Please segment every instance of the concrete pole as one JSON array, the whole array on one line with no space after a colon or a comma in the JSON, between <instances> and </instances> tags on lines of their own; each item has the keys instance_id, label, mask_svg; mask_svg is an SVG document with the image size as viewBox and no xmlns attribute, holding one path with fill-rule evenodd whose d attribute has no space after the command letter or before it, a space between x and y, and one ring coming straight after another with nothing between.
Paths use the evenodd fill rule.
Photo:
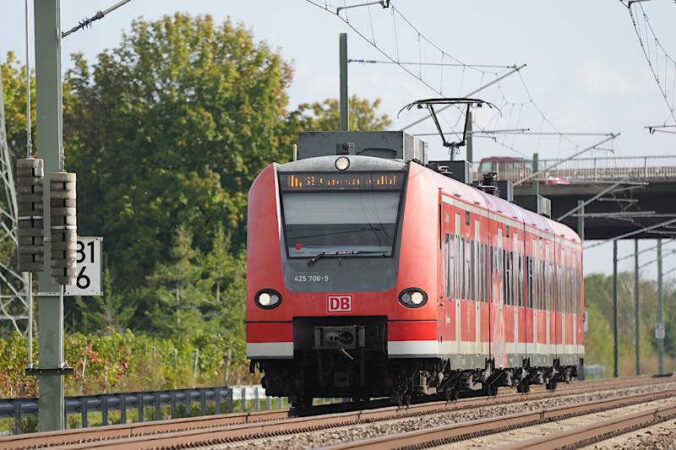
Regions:
<instances>
[{"instance_id":1,"label":"concrete pole","mask_svg":"<svg viewBox=\"0 0 676 450\"><path fill-rule=\"evenodd\" d=\"M585 238L585 228L584 213L585 215L584 206L584 200L578 200L578 211L577 232L582 242L584 242Z\"/></svg>"},{"instance_id":2,"label":"concrete pole","mask_svg":"<svg viewBox=\"0 0 676 450\"><path fill-rule=\"evenodd\" d=\"M614 369L613 373L615 377L619 377L619 347L618 324L618 273L617 269L618 265L617 244L617 240L613 240L613 338L614 360L613 358Z\"/></svg>"},{"instance_id":3,"label":"concrete pole","mask_svg":"<svg viewBox=\"0 0 676 450\"><path fill-rule=\"evenodd\" d=\"M662 240L658 238L657 243L658 286L658 316L657 320L658 326L663 327L663 272L662 249ZM657 338L658 348L658 373L659 375L663 374L664 338Z\"/></svg>"},{"instance_id":4,"label":"concrete pole","mask_svg":"<svg viewBox=\"0 0 676 450\"><path fill-rule=\"evenodd\" d=\"M532 172L533 174L538 172L539 170L539 158L538 153L534 153L533 155L532 164ZM533 178L531 187L532 191L531 193L535 195L539 195L539 180Z\"/></svg>"},{"instance_id":5,"label":"concrete pole","mask_svg":"<svg viewBox=\"0 0 676 450\"><path fill-rule=\"evenodd\" d=\"M39 378L39 431L49 431L64 429L64 355L63 298L61 294L61 287L55 284L51 277L49 260L51 236L50 227L50 184L47 178L44 184L44 195L45 271L38 274L38 307L39 367L37 371ZM37 108L37 146L40 158L44 159L45 175L59 170L63 155L62 140L62 105L60 0L35 0L34 7Z\"/></svg>"},{"instance_id":6,"label":"concrete pole","mask_svg":"<svg viewBox=\"0 0 676 450\"><path fill-rule=\"evenodd\" d=\"M347 33L340 33L339 38L339 57L340 79L340 131L349 131L349 119L348 76L348 66L347 37Z\"/></svg>"},{"instance_id":7,"label":"concrete pole","mask_svg":"<svg viewBox=\"0 0 676 450\"><path fill-rule=\"evenodd\" d=\"M468 119L467 117L468 122L466 126L467 133L466 138L466 161L470 163L474 163L473 156L473 129L472 114L471 109L468 113Z\"/></svg>"},{"instance_id":8,"label":"concrete pole","mask_svg":"<svg viewBox=\"0 0 676 450\"><path fill-rule=\"evenodd\" d=\"M639 246L638 239L634 239L634 264L635 268L634 277L635 317L635 369L636 375L640 375L640 295L639 288L640 290L639 269Z\"/></svg>"}]
</instances>

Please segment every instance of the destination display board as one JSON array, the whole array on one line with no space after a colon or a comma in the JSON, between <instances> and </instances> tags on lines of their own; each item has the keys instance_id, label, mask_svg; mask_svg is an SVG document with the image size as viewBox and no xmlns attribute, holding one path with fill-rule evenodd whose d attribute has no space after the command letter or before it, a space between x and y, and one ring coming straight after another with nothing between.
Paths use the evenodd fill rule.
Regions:
<instances>
[{"instance_id":1,"label":"destination display board","mask_svg":"<svg viewBox=\"0 0 676 450\"><path fill-rule=\"evenodd\" d=\"M281 190L286 192L293 191L307 191L364 190L386 191L401 190L404 182L404 172L358 172L348 173L344 172L328 173L308 173L283 173L279 174L280 186Z\"/></svg>"}]
</instances>

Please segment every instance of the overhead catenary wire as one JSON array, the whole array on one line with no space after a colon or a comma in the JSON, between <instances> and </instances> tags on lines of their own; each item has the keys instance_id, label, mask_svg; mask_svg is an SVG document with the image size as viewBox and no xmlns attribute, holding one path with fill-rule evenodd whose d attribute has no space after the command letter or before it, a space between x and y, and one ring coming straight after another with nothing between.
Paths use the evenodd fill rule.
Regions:
<instances>
[{"instance_id":1,"label":"overhead catenary wire","mask_svg":"<svg viewBox=\"0 0 676 450\"><path fill-rule=\"evenodd\" d=\"M443 85L438 89L429 81L424 77L421 70L415 71L410 69L408 64L402 64L400 61L399 46L399 30L397 24L397 18L402 22L409 26L415 35L419 46L418 62L411 65L417 65L420 70L422 66L422 52L419 47L425 42L438 51L441 57L454 62L464 69L468 68L483 74L489 73L493 76L498 76L497 72L488 72L482 68L465 63L446 52L433 42L404 15L400 10L395 7L391 1L384 2L384 8L389 8L392 14L392 21L394 33L394 42L396 50L396 55L391 55L375 42L375 37L371 38L365 36L367 32L359 29L350 21L346 14L341 14L341 11L347 10L345 6L335 11L326 3L321 3L316 0L305 0L309 3L337 17L359 36L368 43L390 62L398 66L411 76L419 81L433 91L441 95L443 91ZM353 5L354 6L366 6L370 8L371 3L365 4ZM371 33L373 37L375 33Z\"/></svg>"},{"instance_id":2,"label":"overhead catenary wire","mask_svg":"<svg viewBox=\"0 0 676 450\"><path fill-rule=\"evenodd\" d=\"M361 59L354 58L356 59L348 59L348 63L373 64L391 64L414 65L445 67L457 67L464 68L468 67L483 68L502 69L506 70L515 68L515 65L499 65L477 64L450 63L440 62L424 62L402 61L396 61L396 62L385 60Z\"/></svg>"},{"instance_id":3,"label":"overhead catenary wire","mask_svg":"<svg viewBox=\"0 0 676 450\"><path fill-rule=\"evenodd\" d=\"M649 251L655 250L657 248L657 244L639 251L637 255L640 255ZM621 261L634 257L634 252L631 253L622 257L618 258L618 262ZM676 239L672 238L662 243L663 247L675 241Z\"/></svg>"},{"instance_id":4,"label":"overhead catenary wire","mask_svg":"<svg viewBox=\"0 0 676 450\"><path fill-rule=\"evenodd\" d=\"M661 228L676 222L676 217L650 226L641 228L612 238L607 240L602 241L586 246L585 245L585 250L599 246L614 241L623 239L643 233Z\"/></svg>"},{"instance_id":5,"label":"overhead catenary wire","mask_svg":"<svg viewBox=\"0 0 676 450\"><path fill-rule=\"evenodd\" d=\"M130 2L132 0L123 0L102 11L97 11L95 15L89 18L86 18L79 22L78 24L67 31L62 33L62 38L67 36L79 30L89 27L93 22L101 19L111 12Z\"/></svg>"},{"instance_id":6,"label":"overhead catenary wire","mask_svg":"<svg viewBox=\"0 0 676 450\"><path fill-rule=\"evenodd\" d=\"M396 65L431 90L443 96L444 88L444 68L457 68L461 70L463 84L465 72L469 70L481 75L483 85L483 78L490 74L493 79L483 87L490 86L497 80L505 78L504 74L499 73L500 69L510 70L509 74L514 73L513 66L497 66L485 64L469 64L449 54L431 40L391 1L385 6L389 9L391 17L393 52L384 49L382 36L376 44L376 34L373 29L374 18L371 14L371 8L379 2L356 2L352 6L344 1L341 9L319 0L305 0L309 3L337 17L381 54L386 59L351 59L352 62L367 64L387 64ZM520 78L529 100L521 103L509 102L503 92L504 101L519 106L513 108L514 114L508 114L503 123L508 122L508 125L501 128L527 128L522 120L526 105L532 105L545 122L576 149L582 148L580 144L570 139L570 135L561 134L559 130L534 100L522 76ZM400 39L402 24L410 30L410 38L406 41L415 44L416 56L407 58L400 54ZM519 154L525 154L515 148L518 132L511 136L506 135L492 140L498 145ZM367 7L368 14L362 27L356 26L359 22L354 15L348 16L345 6L349 6L350 11L357 11L356 7ZM422 44L431 46L431 54L438 53L441 61L437 62L423 59ZM432 81L423 69L424 67L437 68L440 77ZM487 128L476 121L476 116L473 121L474 127L480 130ZM403 128L404 130L429 118L427 117ZM519 126L510 125L513 123Z\"/></svg>"},{"instance_id":7,"label":"overhead catenary wire","mask_svg":"<svg viewBox=\"0 0 676 450\"><path fill-rule=\"evenodd\" d=\"M672 90L672 101L669 100L668 89L666 85L668 76L668 68L673 66L674 80L676 84L676 61L666 50L654 30L645 10L640 2L630 0L626 2L620 1L627 9L637 38L646 62L662 96L667 106L672 121L676 122L676 105L674 104L673 97L675 89ZM640 29L639 24L633 8L634 4L638 4L640 10L644 20L643 29L643 36ZM659 71L659 56L664 56L664 80L661 79ZM649 46L650 39L655 42L655 58L653 59ZM658 56L658 49L662 53Z\"/></svg>"}]
</instances>

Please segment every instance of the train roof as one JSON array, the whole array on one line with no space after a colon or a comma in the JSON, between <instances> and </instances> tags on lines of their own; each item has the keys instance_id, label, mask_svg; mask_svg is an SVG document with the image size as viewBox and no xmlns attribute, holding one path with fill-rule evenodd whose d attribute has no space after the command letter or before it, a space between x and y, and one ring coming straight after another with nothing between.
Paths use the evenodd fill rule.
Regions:
<instances>
[{"instance_id":1,"label":"train roof","mask_svg":"<svg viewBox=\"0 0 676 450\"><path fill-rule=\"evenodd\" d=\"M483 162L524 162L527 160L526 159L519 157L509 157L495 156L491 156L493 157L488 157L480 159L480 163Z\"/></svg>"},{"instance_id":2,"label":"train roof","mask_svg":"<svg viewBox=\"0 0 676 450\"><path fill-rule=\"evenodd\" d=\"M439 187L443 187L447 189L455 196L465 203L485 209L492 213L498 214L508 218L522 222L529 226L576 243L582 242L576 232L567 226L536 213L521 207L513 203L491 194L487 193L469 185L443 175L428 168L422 166Z\"/></svg>"}]
</instances>

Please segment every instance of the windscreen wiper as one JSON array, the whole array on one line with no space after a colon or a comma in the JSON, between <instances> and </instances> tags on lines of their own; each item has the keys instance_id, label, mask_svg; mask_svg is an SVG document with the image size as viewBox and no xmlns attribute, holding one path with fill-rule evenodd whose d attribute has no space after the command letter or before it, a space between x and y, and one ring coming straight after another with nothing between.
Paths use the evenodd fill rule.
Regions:
<instances>
[{"instance_id":1,"label":"windscreen wiper","mask_svg":"<svg viewBox=\"0 0 676 450\"><path fill-rule=\"evenodd\" d=\"M382 256L386 256L386 252L380 251L371 251L349 250L343 251L324 251L309 259L307 265L310 266L326 256L336 256L349 255L366 254L370 254Z\"/></svg>"}]
</instances>

